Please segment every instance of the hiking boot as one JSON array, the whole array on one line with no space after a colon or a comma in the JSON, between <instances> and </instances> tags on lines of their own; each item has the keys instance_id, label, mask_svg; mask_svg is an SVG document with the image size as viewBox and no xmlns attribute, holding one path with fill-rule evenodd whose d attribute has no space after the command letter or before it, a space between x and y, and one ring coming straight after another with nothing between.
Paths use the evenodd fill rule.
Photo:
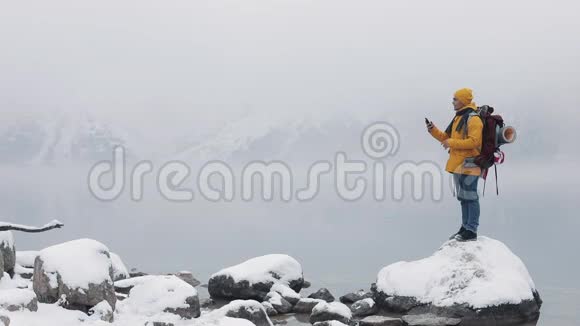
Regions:
<instances>
[{"instance_id":1,"label":"hiking boot","mask_svg":"<svg viewBox=\"0 0 580 326\"><path fill-rule=\"evenodd\" d=\"M460 241L458 242L473 241L477 240L477 234L471 231L467 230L464 229L464 231L459 233L455 236L455 240Z\"/></svg>"},{"instance_id":2,"label":"hiking boot","mask_svg":"<svg viewBox=\"0 0 580 326\"><path fill-rule=\"evenodd\" d=\"M458 232L457 232L453 234L449 237L449 240L451 240L455 239L456 236L462 232L466 230L465 229L462 225L461 227Z\"/></svg>"}]
</instances>

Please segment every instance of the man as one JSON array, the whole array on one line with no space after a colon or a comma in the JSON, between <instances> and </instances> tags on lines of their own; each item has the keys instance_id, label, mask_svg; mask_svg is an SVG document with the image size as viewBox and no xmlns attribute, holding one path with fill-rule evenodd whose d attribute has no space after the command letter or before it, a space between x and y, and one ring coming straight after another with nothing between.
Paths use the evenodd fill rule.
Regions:
<instances>
[{"instance_id":1,"label":"man","mask_svg":"<svg viewBox=\"0 0 580 326\"><path fill-rule=\"evenodd\" d=\"M431 122L427 123L428 132L436 139L441 142L442 146L449 151L449 158L446 165L446 171L452 173L458 200L461 204L462 218L462 225L458 232L452 235L449 239L455 239L459 241L471 241L477 239L477 231L479 224L480 209L477 188L478 180L482 170L473 163L473 158L479 154L481 149L483 124L481 119L477 114L477 107L473 100L472 90L468 88L463 88L454 93L453 104L455 116L444 132L440 130Z\"/></svg>"}]
</instances>

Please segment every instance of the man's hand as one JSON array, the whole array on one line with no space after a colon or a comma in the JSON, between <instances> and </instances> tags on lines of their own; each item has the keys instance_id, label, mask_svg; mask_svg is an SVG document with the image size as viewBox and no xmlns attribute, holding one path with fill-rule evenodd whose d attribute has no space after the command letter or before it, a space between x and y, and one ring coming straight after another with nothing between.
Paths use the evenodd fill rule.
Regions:
<instances>
[{"instance_id":1,"label":"man's hand","mask_svg":"<svg viewBox=\"0 0 580 326\"><path fill-rule=\"evenodd\" d=\"M432 132L430 131L436 126L432 123L434 122L428 122L430 123L426 124L427 130L428 132Z\"/></svg>"},{"instance_id":2,"label":"man's hand","mask_svg":"<svg viewBox=\"0 0 580 326\"><path fill-rule=\"evenodd\" d=\"M441 142L442 146L446 149L450 149L448 148L450 147L448 139L445 140Z\"/></svg>"}]
</instances>

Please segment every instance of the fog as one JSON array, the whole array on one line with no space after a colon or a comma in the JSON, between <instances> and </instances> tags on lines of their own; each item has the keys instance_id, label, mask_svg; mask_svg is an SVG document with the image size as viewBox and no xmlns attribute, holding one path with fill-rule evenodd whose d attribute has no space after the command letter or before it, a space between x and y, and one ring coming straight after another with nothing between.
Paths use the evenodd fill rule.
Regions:
<instances>
[{"instance_id":1,"label":"fog","mask_svg":"<svg viewBox=\"0 0 580 326\"><path fill-rule=\"evenodd\" d=\"M132 201L126 192L115 202L102 202L91 196L86 182L90 167L101 160L111 159L113 145L123 145L130 154L129 168L141 160L151 160L157 169L168 161L178 159L194 167L186 186L195 186L196 168L213 159L225 160L238 172L250 160L280 160L292 166L301 177L309 165L319 160L332 160L337 151L373 163L360 149L361 133L370 122L387 120L401 136L399 152L384 161L390 168L403 161L432 161L443 167L448 154L425 132L424 116L444 128L452 117L451 99L456 88L474 88L476 104L491 104L518 133L517 143L503 147L508 159L499 169L500 196L495 196L495 178L488 180L486 194L482 201L482 233L504 241L526 263L547 303L542 318L552 326L578 321L567 305L578 301L577 218L576 202L579 192L577 129L580 98L580 4L576 1L344 1L340 0L216 1L52 1L4 2L0 13L0 216L4 220L38 225L56 217L66 223L64 230L38 235L16 234L18 249L35 249L79 237L97 238L124 257L128 265L156 273L189 268L202 280L221 267L262 253L288 252L305 264L306 276L318 286L330 286L341 292L369 286L381 266L403 259L415 259L432 253L458 225L459 210L447 184L442 201L374 201L368 196L357 202L344 202L329 188L308 204L294 201L211 203L197 196L193 202L177 203L164 200L156 190L154 174L147 177L143 201Z\"/></svg>"}]
</instances>

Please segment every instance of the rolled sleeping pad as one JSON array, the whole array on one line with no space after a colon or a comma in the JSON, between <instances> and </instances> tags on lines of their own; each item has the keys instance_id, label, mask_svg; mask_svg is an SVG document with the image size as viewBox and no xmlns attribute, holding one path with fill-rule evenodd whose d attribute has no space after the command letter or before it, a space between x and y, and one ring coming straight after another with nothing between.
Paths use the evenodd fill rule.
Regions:
<instances>
[{"instance_id":1,"label":"rolled sleeping pad","mask_svg":"<svg viewBox=\"0 0 580 326\"><path fill-rule=\"evenodd\" d=\"M508 144L511 143L515 142L517 135L515 128L511 126L505 126L505 127L498 129L497 139L498 141L498 145Z\"/></svg>"}]
</instances>

